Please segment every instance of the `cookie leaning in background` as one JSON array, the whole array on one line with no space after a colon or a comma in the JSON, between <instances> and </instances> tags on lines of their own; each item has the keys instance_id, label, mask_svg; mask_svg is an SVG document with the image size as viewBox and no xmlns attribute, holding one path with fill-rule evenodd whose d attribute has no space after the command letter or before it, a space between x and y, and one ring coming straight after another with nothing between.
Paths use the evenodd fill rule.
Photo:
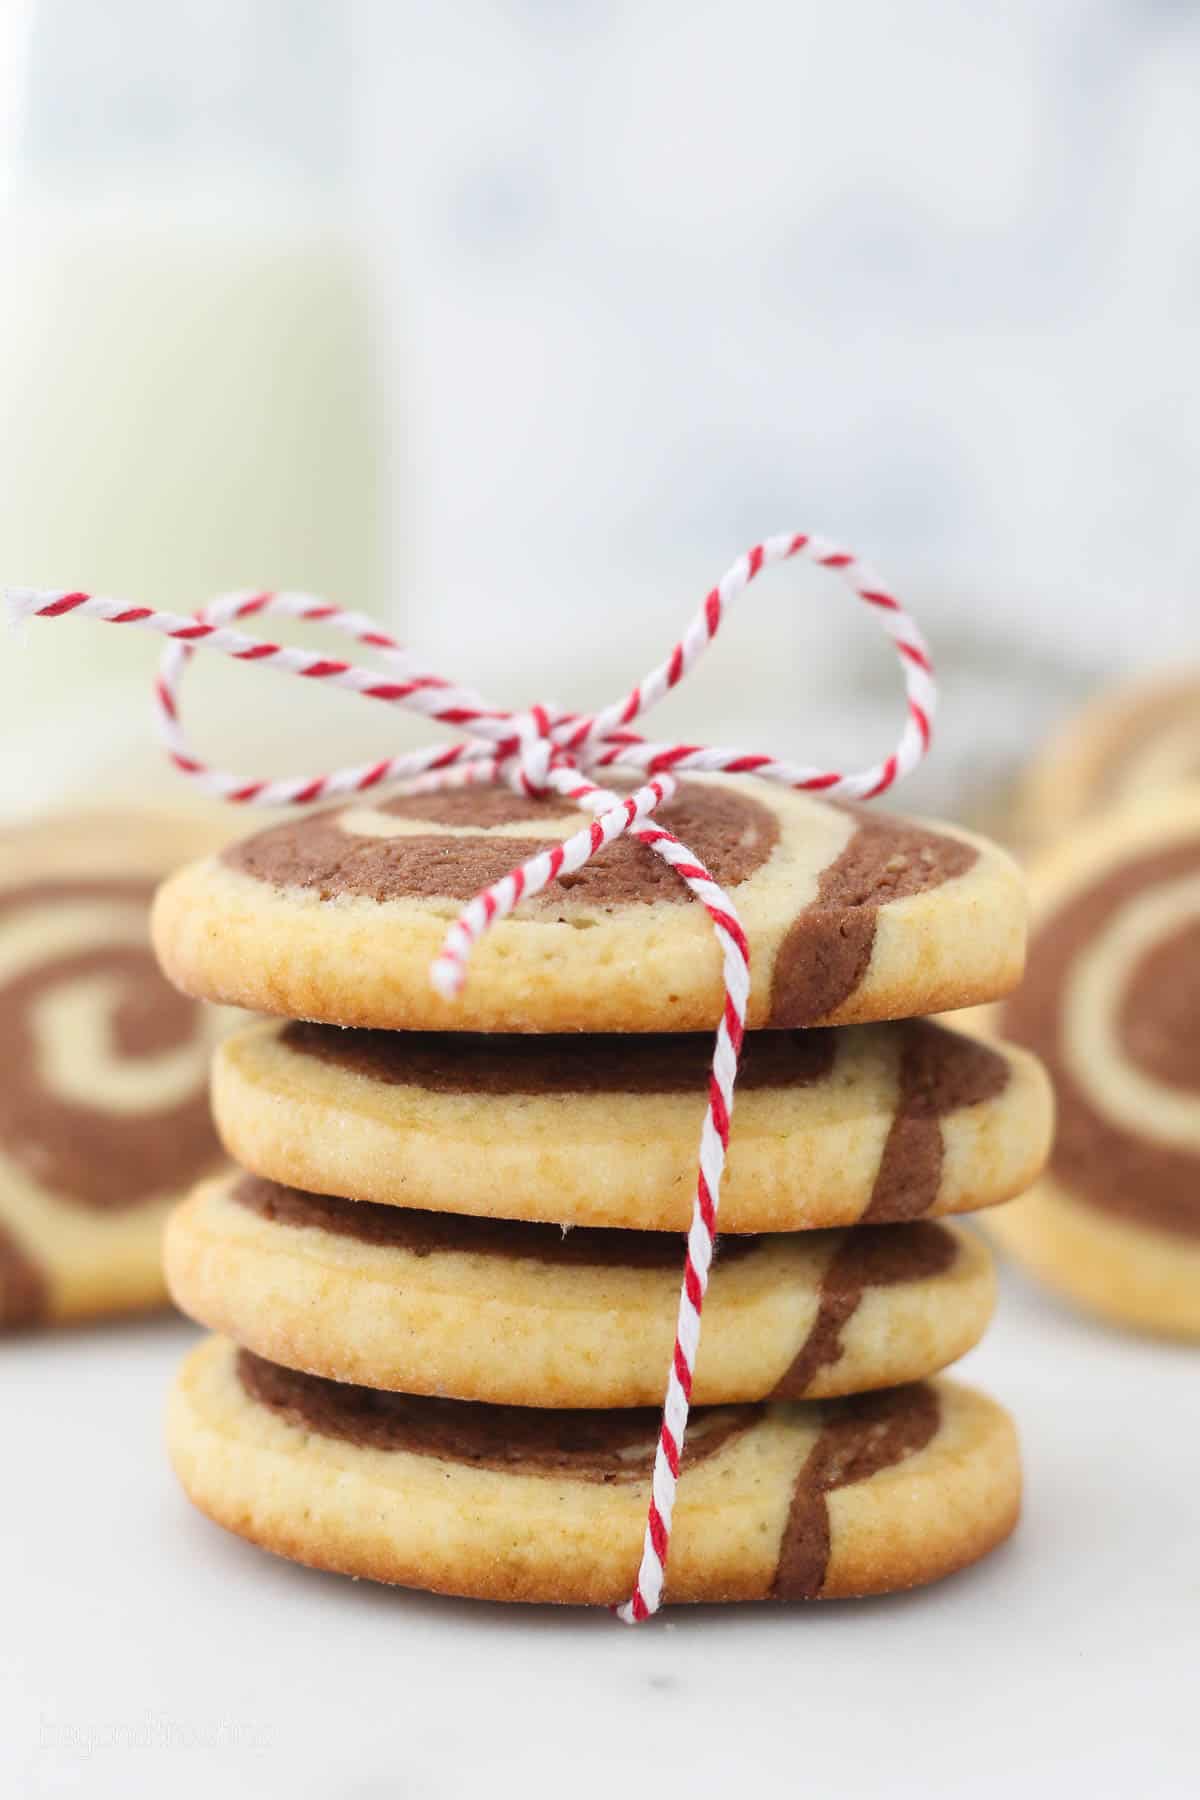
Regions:
<instances>
[{"instance_id":1,"label":"cookie leaning in background","mask_svg":"<svg viewBox=\"0 0 1200 1800\"><path fill-rule=\"evenodd\" d=\"M1030 765L1017 798L1014 825L1019 840L1033 848L1054 843L1064 830L1097 813L1183 780L1200 779L1200 671L1154 677L1109 688L1061 726Z\"/></svg>"},{"instance_id":2,"label":"cookie leaning in background","mask_svg":"<svg viewBox=\"0 0 1200 1800\"><path fill-rule=\"evenodd\" d=\"M651 1230L687 1230L692 1202L691 1173L708 1093L710 1046L704 1035L492 1035L372 1031L262 1020L226 1039L213 1061L213 1100L218 1129L232 1158L259 1175L314 1192L450 1213ZM725 1232L782 1231L911 1220L994 1205L1025 1189L1045 1162L1053 1119L1049 1083L1034 1057L1007 1045L988 1046L927 1020L853 1027L750 1033L745 1041L723 1188L721 1222Z\"/></svg>"},{"instance_id":3,"label":"cookie leaning in background","mask_svg":"<svg viewBox=\"0 0 1200 1800\"><path fill-rule=\"evenodd\" d=\"M463 903L527 858L587 826L590 816L565 803L530 800L507 789L478 787L342 805L274 826L180 872L161 889L154 910L154 943L167 974L189 994L288 1017L390 1029L555 1032L693 1031L716 1027L723 1015L722 955L710 921L675 874L650 848L627 836L495 922L472 951L472 978L452 1004L432 989L428 971ZM972 1005L1007 993L1021 977L1027 905L1019 873L1004 852L970 834L826 801L744 777L689 775L653 817L683 840L733 899L747 936L754 973L747 1026L806 1026L896 1018Z\"/></svg>"},{"instance_id":4,"label":"cookie leaning in background","mask_svg":"<svg viewBox=\"0 0 1200 1800\"><path fill-rule=\"evenodd\" d=\"M296 1369L374 1388L540 1407L626 1407L658 1404L674 1329L683 1241L677 1234L559 1227L422 1212L313 1196L238 1172L204 1185L172 1216L165 1256L171 1289L182 1311L263 1356ZM894 1385L931 1375L973 1347L988 1323L995 1293L991 1257L978 1235L945 1224L919 1223L843 1231L721 1238L709 1285L692 1398L699 1403L831 1396Z\"/></svg>"},{"instance_id":5,"label":"cookie leaning in background","mask_svg":"<svg viewBox=\"0 0 1200 1800\"><path fill-rule=\"evenodd\" d=\"M208 1111L207 1076L216 1023L209 1011L175 992L158 971L149 947L149 905L159 878L217 838L213 830L185 817L99 813L55 817L0 832L0 1329L142 1309L166 1302L160 1238L167 1210L196 1179L222 1160Z\"/></svg>"},{"instance_id":6,"label":"cookie leaning in background","mask_svg":"<svg viewBox=\"0 0 1200 1800\"><path fill-rule=\"evenodd\" d=\"M216 1522L267 1549L311 1566L450 1594L510 1601L613 1604L623 1599L638 1552L659 1424L656 1409L580 1413L482 1405L379 1392L289 1371L215 1337L191 1352L171 1396L167 1439L176 1469L191 1499ZM997 1404L965 1387L940 1379L842 1400L699 1409L693 1416L675 1507L670 1575L672 1602L834 1598L889 1592L937 1579L980 1559L1012 1532L1019 1508L1020 1471L1013 1423Z\"/></svg>"},{"instance_id":7,"label":"cookie leaning in background","mask_svg":"<svg viewBox=\"0 0 1200 1800\"><path fill-rule=\"evenodd\" d=\"M1200 1339L1200 788L1200 782L1150 795L1077 831L1030 869L1034 917L1027 978L1022 989L988 1017L998 1030L1036 1052L1048 1066L1057 1091L1058 1127L1048 1171L1027 1197L1002 1210L990 1223L999 1240L1054 1288L1113 1320L1169 1335Z\"/></svg>"}]
</instances>

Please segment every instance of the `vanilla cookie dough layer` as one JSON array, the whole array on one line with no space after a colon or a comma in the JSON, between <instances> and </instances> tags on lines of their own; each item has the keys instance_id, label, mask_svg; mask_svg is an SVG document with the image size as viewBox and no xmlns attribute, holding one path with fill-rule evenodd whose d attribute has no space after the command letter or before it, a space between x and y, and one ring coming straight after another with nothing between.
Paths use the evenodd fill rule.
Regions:
<instances>
[{"instance_id":1,"label":"vanilla cookie dough layer","mask_svg":"<svg viewBox=\"0 0 1200 1800\"><path fill-rule=\"evenodd\" d=\"M657 1411L551 1413L378 1393L295 1374L213 1338L190 1354L172 1394L167 1433L174 1466L190 1498L217 1523L273 1552L315 1567L448 1594L510 1601L616 1604L628 1597L640 1558L658 1418ZM833 1598L890 1592L935 1580L979 1559L1011 1533L1019 1512L1020 1470L1013 1423L997 1404L963 1386L940 1380L846 1400L697 1410L692 1417L675 1508L666 1600L674 1602Z\"/></svg>"},{"instance_id":2,"label":"vanilla cookie dough layer","mask_svg":"<svg viewBox=\"0 0 1200 1800\"><path fill-rule=\"evenodd\" d=\"M181 859L218 840L207 822L169 817L85 812L0 831L0 1319L0 1331L142 1309L166 1303L160 1236L169 1207L200 1176L222 1162L207 1101L208 1062L220 1027L216 1015L172 990L159 971L149 948L149 906L157 880Z\"/></svg>"},{"instance_id":3,"label":"vanilla cookie dough layer","mask_svg":"<svg viewBox=\"0 0 1200 1800\"><path fill-rule=\"evenodd\" d=\"M277 1364L368 1387L526 1406L590 1408L654 1405L660 1401L673 1345L685 1240L676 1234L581 1230L416 1212L306 1195L244 1174L203 1185L172 1217L165 1251L173 1299L189 1315ZM692 1398L698 1403L833 1396L900 1384L933 1374L973 1347L986 1327L995 1298L991 1256L980 1239L960 1227L920 1223L837 1232L720 1239L709 1283Z\"/></svg>"},{"instance_id":4,"label":"vanilla cookie dough layer","mask_svg":"<svg viewBox=\"0 0 1200 1800\"><path fill-rule=\"evenodd\" d=\"M498 922L474 950L465 991L452 1003L434 993L428 973L449 926L467 899L534 853L560 842L587 823L587 814L499 789L468 789L340 806L274 827L182 872L163 887L155 909L155 942L165 970L186 992L288 1017L379 1028L531 1032L688 1031L716 1026L724 1010L720 951L707 915L668 867L646 846L626 837ZM1006 854L965 833L833 804L738 777L689 777L656 819L680 836L732 896L753 955L749 1025L799 1026L912 1016L998 998L1020 979L1026 907L1020 876Z\"/></svg>"},{"instance_id":5,"label":"vanilla cookie dough layer","mask_svg":"<svg viewBox=\"0 0 1200 1800\"><path fill-rule=\"evenodd\" d=\"M1033 846L1054 844L1064 831L1100 811L1125 806L1147 794L1200 777L1200 672L1200 668L1182 676L1158 676L1108 689L1061 727L1031 764L1019 798L1017 824L1020 840Z\"/></svg>"},{"instance_id":6,"label":"vanilla cookie dough layer","mask_svg":"<svg viewBox=\"0 0 1200 1800\"><path fill-rule=\"evenodd\" d=\"M372 1032L268 1021L238 1032L213 1061L213 1102L218 1128L233 1159L259 1174L310 1191L425 1209L598 1226L682 1230L690 1223L698 1142L706 1103L712 1046L707 1035L534 1037ZM747 1035L720 1206L723 1231L778 1231L900 1221L985 1207L1022 1191L1037 1174L1049 1148L1052 1114L1049 1085L1035 1058L1006 1046L990 1047L928 1021Z\"/></svg>"},{"instance_id":7,"label":"vanilla cookie dough layer","mask_svg":"<svg viewBox=\"0 0 1200 1800\"><path fill-rule=\"evenodd\" d=\"M1052 1290L1104 1320L1158 1336L1200 1342L1200 1244L1190 1246L1173 1237L1102 1214L1045 1181L990 1219L990 1230L998 1245Z\"/></svg>"},{"instance_id":8,"label":"vanilla cookie dough layer","mask_svg":"<svg viewBox=\"0 0 1200 1800\"><path fill-rule=\"evenodd\" d=\"M1030 872L1035 918L1028 978L1022 991L990 1016L993 1024L1045 1058L1057 1091L1059 1124L1048 1169L1031 1193L997 1229L1000 1239L1051 1285L1111 1319L1170 1335L1200 1337L1200 784L1151 795L1075 833Z\"/></svg>"}]
</instances>

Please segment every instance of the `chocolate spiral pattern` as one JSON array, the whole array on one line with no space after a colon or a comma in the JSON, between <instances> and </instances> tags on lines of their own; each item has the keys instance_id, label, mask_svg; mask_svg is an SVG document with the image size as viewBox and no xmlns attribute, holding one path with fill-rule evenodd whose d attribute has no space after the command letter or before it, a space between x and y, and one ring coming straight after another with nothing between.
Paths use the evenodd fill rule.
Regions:
<instances>
[{"instance_id":1,"label":"chocolate spiral pattern","mask_svg":"<svg viewBox=\"0 0 1200 1800\"><path fill-rule=\"evenodd\" d=\"M0 977L0 1151L41 1192L81 1208L111 1214L182 1189L219 1158L207 1101L207 1038L202 1007L174 992L159 972L144 937L153 882L139 879L47 880L0 893L0 934L22 914L52 926L56 907L99 908L93 940L31 956ZM116 914L128 914L128 928L105 941ZM79 1065L70 1072L72 1052Z\"/></svg>"},{"instance_id":2,"label":"chocolate spiral pattern","mask_svg":"<svg viewBox=\"0 0 1200 1800\"><path fill-rule=\"evenodd\" d=\"M849 1231L826 1269L819 1288L817 1314L801 1346L773 1392L780 1399L803 1399L820 1371L838 1362L844 1352L844 1335L866 1295L874 1290L930 1279L948 1270L956 1260L956 1243L951 1234L936 1224L920 1221L899 1229L867 1225Z\"/></svg>"},{"instance_id":3,"label":"chocolate spiral pattern","mask_svg":"<svg viewBox=\"0 0 1200 1800\"><path fill-rule=\"evenodd\" d=\"M543 1409L401 1394L331 1380L287 1369L242 1348L237 1355L237 1375L248 1397L303 1428L365 1448L411 1454L520 1474L543 1474L607 1484L645 1481L653 1467L660 1416L656 1409ZM761 1408L732 1406L698 1410L685 1453L690 1465L706 1460L753 1423Z\"/></svg>"},{"instance_id":4,"label":"chocolate spiral pattern","mask_svg":"<svg viewBox=\"0 0 1200 1800\"><path fill-rule=\"evenodd\" d=\"M427 1212L311 1194L246 1173L239 1178L230 1195L236 1204L270 1222L297 1229L315 1229L421 1257L450 1253L540 1261L549 1268L578 1267L677 1270L684 1251L684 1239L676 1233L579 1227L566 1234L556 1225ZM778 1399L804 1399L817 1376L842 1358L845 1334L868 1292L934 1279L952 1268L958 1252L954 1235L938 1224L918 1220L902 1227L864 1226L845 1232L820 1278L814 1319L770 1397ZM722 1270L757 1253L768 1240L753 1235L721 1236L716 1242L713 1265Z\"/></svg>"},{"instance_id":5,"label":"chocolate spiral pattern","mask_svg":"<svg viewBox=\"0 0 1200 1800\"><path fill-rule=\"evenodd\" d=\"M1049 1167L1057 1182L1077 1201L1180 1237L1200 1238L1200 843L1193 841L1131 857L1070 896L1040 926L1032 939L1026 983L1002 1010L1004 1034L1036 1051L1048 1066L1058 1094L1058 1127Z\"/></svg>"},{"instance_id":6,"label":"chocolate spiral pattern","mask_svg":"<svg viewBox=\"0 0 1200 1800\"><path fill-rule=\"evenodd\" d=\"M585 822L588 816L564 806L562 818L547 804L499 789L466 789L343 808L287 822L226 848L225 864L271 885L316 889L323 900L346 895L379 900L445 898L464 901ZM819 875L816 894L784 934L773 973L771 1024L808 1027L832 1012L858 989L870 966L880 908L963 876L978 858L974 847L915 823L851 806L836 806L854 821L844 849ZM734 891L766 865L780 840L779 817L764 800L734 789L682 781L674 797L655 812L657 821L684 840L724 888ZM672 870L643 844L623 836L594 861L522 903L534 914L552 915L565 898L602 907L640 903L686 905L689 895Z\"/></svg>"},{"instance_id":7,"label":"chocolate spiral pattern","mask_svg":"<svg viewBox=\"0 0 1200 1800\"><path fill-rule=\"evenodd\" d=\"M652 1468L659 1415L652 1409L547 1411L382 1392L293 1371L242 1350L237 1353L236 1375L247 1398L301 1428L366 1449L413 1454L473 1467L612 1485L645 1482ZM770 1596L780 1601L818 1598L826 1580L832 1547L828 1495L867 1480L928 1447L942 1424L937 1389L921 1382L883 1392L812 1404L820 1425L808 1454L796 1474ZM765 1405L696 1408L684 1456L684 1473L725 1450L771 1415Z\"/></svg>"}]
</instances>

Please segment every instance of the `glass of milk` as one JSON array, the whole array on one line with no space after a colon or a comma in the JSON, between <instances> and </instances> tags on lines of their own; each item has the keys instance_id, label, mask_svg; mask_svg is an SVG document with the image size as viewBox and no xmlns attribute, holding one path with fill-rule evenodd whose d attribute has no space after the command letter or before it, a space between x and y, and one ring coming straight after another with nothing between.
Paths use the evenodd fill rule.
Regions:
<instances>
[{"instance_id":1,"label":"glass of milk","mask_svg":"<svg viewBox=\"0 0 1200 1800\"><path fill-rule=\"evenodd\" d=\"M351 606L381 606L380 445L362 256L349 215L350 9L262 0L104 0L44 0L6 15L14 126L7 147L0 326L0 580L15 584L90 589L185 611L231 587L307 587ZM65 795L172 790L151 741L148 690L158 645L129 630L36 626L0 642L0 809L10 814ZM206 686L207 749L259 763L296 703L288 682L244 683L239 670Z\"/></svg>"}]
</instances>

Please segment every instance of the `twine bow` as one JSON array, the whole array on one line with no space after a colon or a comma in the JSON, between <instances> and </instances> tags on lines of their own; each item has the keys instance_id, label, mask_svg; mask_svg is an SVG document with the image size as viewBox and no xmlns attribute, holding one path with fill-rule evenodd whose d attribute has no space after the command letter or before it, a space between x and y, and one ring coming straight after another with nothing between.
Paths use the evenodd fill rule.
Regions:
<instances>
[{"instance_id":1,"label":"twine bow","mask_svg":"<svg viewBox=\"0 0 1200 1800\"><path fill-rule=\"evenodd\" d=\"M936 691L926 647L916 626L893 596L851 554L804 533L772 537L743 555L713 588L672 652L621 699L591 715L537 703L521 713L490 706L480 696L431 672L365 615L334 608L306 594L276 592L227 595L188 618L81 592L5 591L12 618L80 615L157 632L168 640L155 690L158 731L176 768L207 792L237 805L303 805L402 781L409 792L502 781L533 799L557 795L593 817L590 825L525 862L471 899L449 930L430 973L436 991L451 1000L463 984L472 947L490 926L564 874L574 872L617 838L631 834L667 862L707 911L721 948L725 992L699 1149L696 1189L641 1562L629 1600L615 1610L627 1623L646 1619L660 1606L706 1286L714 1250L720 1191L750 986L749 948L733 902L688 848L653 819L657 808L674 794L679 771L745 773L803 791L868 800L882 793L913 769L928 748ZM728 609L762 569L798 556L837 573L876 616L900 658L907 699L906 717L896 748L882 761L849 775L722 747L650 742L630 727L685 677L715 636ZM200 645L391 704L462 731L460 740L310 777L253 781L209 767L193 753L180 722L177 697L182 674ZM249 637L235 623L259 615L278 615L327 624L380 654L387 673ZM614 769L633 774L642 784L625 796L588 779Z\"/></svg>"}]
</instances>

